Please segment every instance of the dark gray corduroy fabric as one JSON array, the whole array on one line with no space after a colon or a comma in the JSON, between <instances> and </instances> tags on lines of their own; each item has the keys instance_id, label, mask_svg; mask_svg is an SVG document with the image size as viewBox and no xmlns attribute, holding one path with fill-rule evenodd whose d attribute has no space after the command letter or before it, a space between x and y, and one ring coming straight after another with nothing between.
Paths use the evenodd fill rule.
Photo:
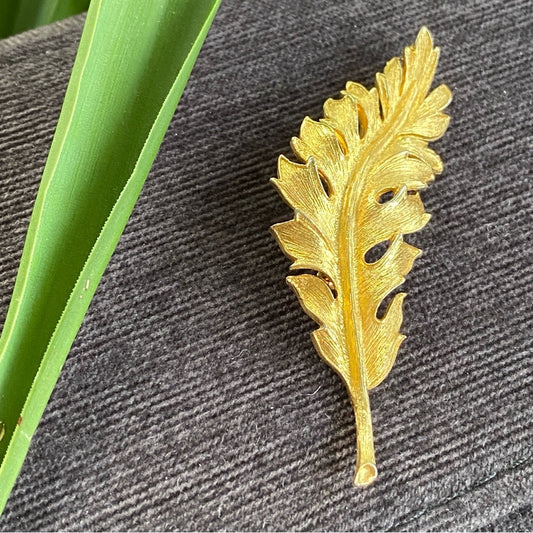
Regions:
<instances>
[{"instance_id":1,"label":"dark gray corduroy fabric","mask_svg":"<svg viewBox=\"0 0 533 533\"><path fill-rule=\"evenodd\" d=\"M2 529L275 529L496 530L532 528L532 478L531 249L532 223L530 170L532 83L529 45L533 38L530 0L443 2L378 0L248 2L224 0L140 200L102 282L60 378L0 524ZM317 118L327 97L337 95L348 78L372 85L374 73L413 40L420 25L428 24L443 52L436 82L447 82L454 92L451 130L435 147L444 159L446 170L423 196L432 222L409 240L424 250L408 279L403 331L408 335L389 378L371 394L379 477L374 486L362 491L351 486L355 452L353 413L340 379L317 357L308 335L314 326L285 284L288 263L269 234L268 225L290 217L290 212L269 185L279 152L289 154L289 140L306 114ZM0 41L0 317L5 315L31 209L64 94L82 25L80 17Z\"/></svg>"}]
</instances>

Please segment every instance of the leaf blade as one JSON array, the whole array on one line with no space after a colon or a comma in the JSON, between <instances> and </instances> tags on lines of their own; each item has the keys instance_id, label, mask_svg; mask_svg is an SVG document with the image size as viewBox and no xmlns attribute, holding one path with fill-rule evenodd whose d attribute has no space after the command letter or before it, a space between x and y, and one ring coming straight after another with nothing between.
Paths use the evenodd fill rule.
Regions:
<instances>
[{"instance_id":1,"label":"leaf blade","mask_svg":"<svg viewBox=\"0 0 533 533\"><path fill-rule=\"evenodd\" d=\"M0 38L2 38L33 28L51 23L87 10L91 0L3 0L0 4Z\"/></svg>"},{"instance_id":2,"label":"leaf blade","mask_svg":"<svg viewBox=\"0 0 533 533\"><path fill-rule=\"evenodd\" d=\"M4 506L37 425L86 310L138 196L219 4L219 0L186 1L162 0L148 5L144 3L93 0L87 19L71 79L30 224L13 296L0 341L0 419L6 423L6 435L0 443L0 510ZM138 127L117 138L117 126L128 122ZM176 25L183 28L183 34L176 36ZM144 21L132 30L131 22ZM71 203L64 206L66 198L71 198ZM116 55L121 46L124 53ZM31 372L23 372L29 365ZM103 134L95 128L104 128ZM54 290L57 294L48 300Z\"/></svg>"}]
</instances>

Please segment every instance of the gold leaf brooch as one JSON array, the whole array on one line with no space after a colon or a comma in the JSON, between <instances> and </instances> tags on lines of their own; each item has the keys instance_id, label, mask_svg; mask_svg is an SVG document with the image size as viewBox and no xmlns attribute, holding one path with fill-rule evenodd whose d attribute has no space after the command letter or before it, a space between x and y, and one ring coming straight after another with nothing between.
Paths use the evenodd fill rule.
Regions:
<instances>
[{"instance_id":1,"label":"gold leaf brooch","mask_svg":"<svg viewBox=\"0 0 533 533\"><path fill-rule=\"evenodd\" d=\"M300 136L292 139L291 147L303 164L294 163L280 155L278 167L278 178L270 180L295 213L292 220L275 225L271 228L281 248L292 261L291 270L304 271L287 277L288 284L295 290L303 309L321 326L311 334L317 351L345 382L354 407L357 433L357 458L354 485L369 485L377 477L368 391L381 383L390 371L400 345L405 337L401 334L403 292L393 296L382 317L377 310L389 293L403 282L420 250L404 242L403 235L418 231L428 222L430 215L425 212L419 193L443 168L441 158L426 145L442 136L449 124L449 117L441 111L451 102L451 92L445 84L429 92L439 54L426 27L422 27L413 46L405 48L402 60L396 57L387 63L383 72L376 75L376 87L368 90L358 83L348 82L341 98L327 100L324 105L324 117L317 122L306 117L301 125ZM377 260L372 256L380 245L387 249Z\"/></svg>"}]
</instances>

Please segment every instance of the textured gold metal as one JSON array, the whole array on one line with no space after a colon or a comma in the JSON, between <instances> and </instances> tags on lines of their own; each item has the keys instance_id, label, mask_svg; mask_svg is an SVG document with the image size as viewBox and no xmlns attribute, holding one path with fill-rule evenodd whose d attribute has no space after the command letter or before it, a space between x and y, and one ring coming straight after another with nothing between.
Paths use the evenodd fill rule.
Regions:
<instances>
[{"instance_id":1,"label":"textured gold metal","mask_svg":"<svg viewBox=\"0 0 533 533\"><path fill-rule=\"evenodd\" d=\"M405 48L402 60L394 57L376 77L376 87L368 90L358 83L348 82L341 98L327 100L324 106L324 117L317 122L305 117L299 136L292 139L291 147L303 164L293 163L281 155L278 167L278 178L270 180L296 214L292 220L275 225L271 228L282 249L293 261L290 269L308 271L287 277L304 310L321 326L311 334L315 347L325 360L344 380L354 407L357 432L357 458L354 485L369 485L377 476L368 391L378 385L389 373L404 337L399 331L402 321L402 304L405 294L400 292L392 298L383 316L377 310L389 293L403 282L420 250L404 242L403 235L420 230L431 217L425 212L419 193L443 168L440 157L426 145L444 134L450 118L441 111L451 102L451 93L447 86L441 85L428 94L437 64L440 49L434 48L429 31L423 26L412 46ZM387 249L377 260L371 257L380 244Z\"/></svg>"}]
</instances>

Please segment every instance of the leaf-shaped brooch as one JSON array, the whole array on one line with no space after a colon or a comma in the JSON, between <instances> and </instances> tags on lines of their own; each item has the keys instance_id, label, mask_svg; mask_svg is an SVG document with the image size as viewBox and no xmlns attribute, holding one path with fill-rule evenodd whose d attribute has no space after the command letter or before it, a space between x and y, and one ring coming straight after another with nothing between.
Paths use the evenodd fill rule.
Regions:
<instances>
[{"instance_id":1,"label":"leaf-shaped brooch","mask_svg":"<svg viewBox=\"0 0 533 533\"><path fill-rule=\"evenodd\" d=\"M280 155L278 167L278 178L270 180L295 212L293 220L273 225L271 229L282 249L293 261L290 270L305 271L287 277L303 308L321 326L311 334L316 349L329 365L341 376L350 394L355 413L357 440L357 458L354 485L369 485L377 477L368 391L381 383L390 371L404 335L400 334L404 293L395 294L382 317L377 311L386 297L403 282L420 250L404 241L403 235L418 231L428 222L430 215L425 212L419 193L443 168L441 158L426 145L442 136L449 124L449 117L441 111L451 102L451 92L444 84L429 92L439 54L426 27L422 27L413 46L405 48L402 60L396 57L387 63L383 72L376 75L376 87L368 90L358 83L348 82L341 98L327 100L324 106L324 117L317 122L305 117L299 136L292 139L291 147L303 164L295 163ZM388 247L378 260L371 259L372 250L384 244Z\"/></svg>"}]
</instances>

